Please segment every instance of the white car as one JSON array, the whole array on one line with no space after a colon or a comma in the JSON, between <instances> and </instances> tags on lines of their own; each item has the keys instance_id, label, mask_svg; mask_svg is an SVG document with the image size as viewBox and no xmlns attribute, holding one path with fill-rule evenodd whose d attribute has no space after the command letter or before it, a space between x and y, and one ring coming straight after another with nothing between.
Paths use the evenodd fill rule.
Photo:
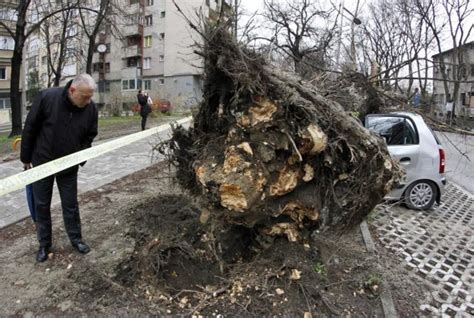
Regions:
<instances>
[{"instance_id":1,"label":"white car","mask_svg":"<svg viewBox=\"0 0 474 318\"><path fill-rule=\"evenodd\" d=\"M368 115L365 120L365 127L385 138L390 154L404 169L406 173L399 185L386 196L386 200L402 200L410 209L425 210L430 209L436 201L439 205L446 183L445 172L445 152L435 134L427 125L420 115L407 112L396 112L398 113Z\"/></svg>"}]
</instances>

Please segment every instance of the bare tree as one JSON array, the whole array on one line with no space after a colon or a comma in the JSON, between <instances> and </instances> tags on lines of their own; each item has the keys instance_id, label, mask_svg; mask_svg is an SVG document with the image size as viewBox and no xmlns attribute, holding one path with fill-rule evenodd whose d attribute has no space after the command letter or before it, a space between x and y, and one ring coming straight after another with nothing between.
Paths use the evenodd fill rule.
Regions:
<instances>
[{"instance_id":1,"label":"bare tree","mask_svg":"<svg viewBox=\"0 0 474 318\"><path fill-rule=\"evenodd\" d=\"M449 38L452 47L453 57L452 61L447 62L440 56L435 66L439 71L441 75L446 98L450 97L456 101L459 93L460 84L465 78L467 70L467 63L465 55L465 45L469 38L474 26L471 21L474 11L470 0L415 0L415 11L424 21L433 34L437 50L440 55L443 51L443 43L442 32L447 28L449 32ZM452 73L452 80L449 78Z\"/></svg>"},{"instance_id":2,"label":"bare tree","mask_svg":"<svg viewBox=\"0 0 474 318\"><path fill-rule=\"evenodd\" d=\"M53 86L59 86L62 78L63 69L68 59L78 56L80 52L77 52L76 46L71 44L74 42L77 35L77 25L74 20L74 19L77 14L77 8L67 8L64 3L59 3L49 0L51 1L41 3L48 8L60 8L64 10L44 22L40 29L45 42L48 73L48 87ZM38 6L35 10L39 10L38 14L45 10Z\"/></svg>"},{"instance_id":3,"label":"bare tree","mask_svg":"<svg viewBox=\"0 0 474 318\"><path fill-rule=\"evenodd\" d=\"M372 62L379 66L380 70L379 76L386 89L399 88L399 83L395 78L404 64L402 62L409 58L410 53L407 49L408 40L406 27L401 24L402 16L396 10L396 4L386 0L382 0L369 6L369 15L370 23L365 27L366 35L370 42Z\"/></svg>"},{"instance_id":4,"label":"bare tree","mask_svg":"<svg viewBox=\"0 0 474 318\"><path fill-rule=\"evenodd\" d=\"M62 11L80 7L80 1L76 0L67 0L65 6L61 8L44 12L39 16L35 15L32 17L27 14L31 13L30 7L33 2L35 6L40 4L40 0L18 0L17 5L15 9L17 18L14 29L0 20L0 25L7 31L14 40L15 44L11 61L12 69L10 83L11 109L12 111L12 129L9 136L12 137L21 134L22 130L22 103L20 87L21 72L21 68L23 57L23 52L27 38L39 30L40 26L48 19Z\"/></svg>"},{"instance_id":5,"label":"bare tree","mask_svg":"<svg viewBox=\"0 0 474 318\"><path fill-rule=\"evenodd\" d=\"M319 65L324 62L324 57L334 38L337 21L330 21L331 11L327 11L317 8L312 0L293 0L283 5L279 2L274 0L265 0L265 10L263 14L268 26L266 27L274 33L272 38L266 40L270 41L276 48L292 59L295 71L304 76L308 66L304 61L312 56L318 58ZM323 28L319 25L327 25Z\"/></svg>"},{"instance_id":6,"label":"bare tree","mask_svg":"<svg viewBox=\"0 0 474 318\"><path fill-rule=\"evenodd\" d=\"M92 74L93 68L93 57L97 43L97 37L101 30L105 30L105 33L112 33L116 35L116 38L121 38L120 30L117 26L121 24L117 22L118 17L127 15L120 7L120 4L118 0L90 0L98 5L97 11L93 12L79 8L79 12L82 26L82 30L87 40L86 73Z\"/></svg>"}]
</instances>

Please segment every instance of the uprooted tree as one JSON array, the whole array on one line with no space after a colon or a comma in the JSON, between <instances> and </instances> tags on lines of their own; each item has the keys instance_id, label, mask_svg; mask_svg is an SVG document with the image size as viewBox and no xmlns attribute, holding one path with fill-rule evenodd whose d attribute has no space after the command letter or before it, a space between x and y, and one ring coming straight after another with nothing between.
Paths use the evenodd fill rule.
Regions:
<instances>
[{"instance_id":1,"label":"uprooted tree","mask_svg":"<svg viewBox=\"0 0 474 318\"><path fill-rule=\"evenodd\" d=\"M382 199L399 177L398 168L391 159L383 140L370 133L344 111L340 104L321 95L316 86L307 85L295 76L281 72L266 63L263 58L239 46L228 33L225 25L206 28L202 33L204 40L200 52L204 58L205 79L203 100L189 130L177 126L169 143L171 162L177 166L177 178L180 184L201 199L205 218L215 228L224 229L233 224L255 229L260 235L286 235L290 241L298 241L315 229L340 229L358 224Z\"/></svg>"}]
</instances>

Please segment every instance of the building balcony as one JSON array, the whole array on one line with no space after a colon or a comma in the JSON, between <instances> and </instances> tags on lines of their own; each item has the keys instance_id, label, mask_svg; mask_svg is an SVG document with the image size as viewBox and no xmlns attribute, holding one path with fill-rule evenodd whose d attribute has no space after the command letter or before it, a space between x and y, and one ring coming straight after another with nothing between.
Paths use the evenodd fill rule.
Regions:
<instances>
[{"instance_id":1,"label":"building balcony","mask_svg":"<svg viewBox=\"0 0 474 318\"><path fill-rule=\"evenodd\" d=\"M121 78L124 79L130 79L137 78L141 77L141 68L137 67L128 67L121 70Z\"/></svg>"},{"instance_id":2,"label":"building balcony","mask_svg":"<svg viewBox=\"0 0 474 318\"><path fill-rule=\"evenodd\" d=\"M137 45L131 45L133 46L124 47L123 49L122 58L125 59L133 57L138 57L142 55L142 48Z\"/></svg>"},{"instance_id":3,"label":"building balcony","mask_svg":"<svg viewBox=\"0 0 474 318\"><path fill-rule=\"evenodd\" d=\"M133 24L124 26L122 30L122 34L126 37L137 35L141 35L143 32L143 26L144 25L136 23L138 24Z\"/></svg>"}]
</instances>

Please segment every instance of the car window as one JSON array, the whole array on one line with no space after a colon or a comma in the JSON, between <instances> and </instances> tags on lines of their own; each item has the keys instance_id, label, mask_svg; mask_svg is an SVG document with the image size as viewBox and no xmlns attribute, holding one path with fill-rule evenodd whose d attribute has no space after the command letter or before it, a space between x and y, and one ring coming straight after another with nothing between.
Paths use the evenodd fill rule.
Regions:
<instances>
[{"instance_id":1,"label":"car window","mask_svg":"<svg viewBox=\"0 0 474 318\"><path fill-rule=\"evenodd\" d=\"M412 121L404 117L380 116L369 116L367 120L367 128L375 132L384 138L388 146L389 145L409 145L418 144L418 137L417 132L414 125Z\"/></svg>"}]
</instances>

